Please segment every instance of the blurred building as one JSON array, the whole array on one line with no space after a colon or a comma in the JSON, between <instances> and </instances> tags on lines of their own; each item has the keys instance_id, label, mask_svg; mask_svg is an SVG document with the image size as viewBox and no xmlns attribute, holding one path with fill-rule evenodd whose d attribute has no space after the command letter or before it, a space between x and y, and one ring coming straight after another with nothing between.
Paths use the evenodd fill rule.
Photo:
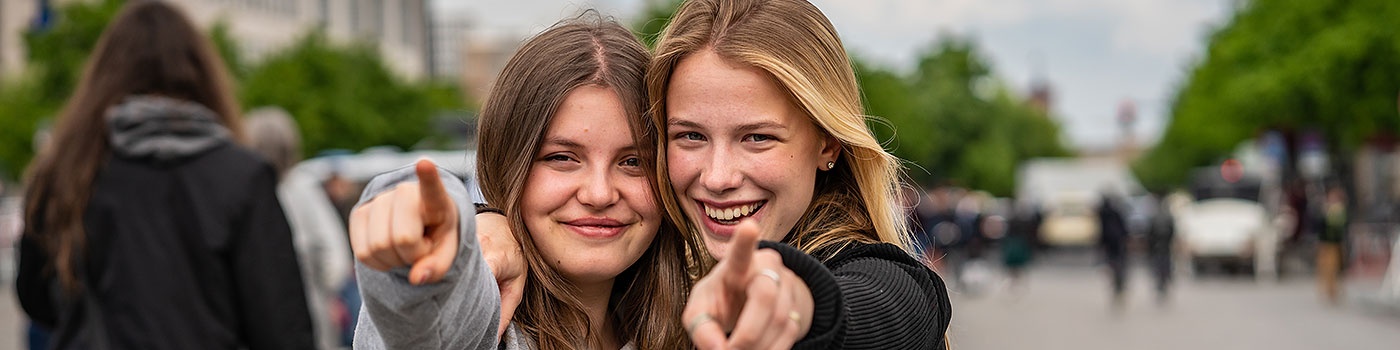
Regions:
<instances>
[{"instance_id":1,"label":"blurred building","mask_svg":"<svg viewBox=\"0 0 1400 350\"><path fill-rule=\"evenodd\" d=\"M0 0L0 80L4 80L20 71L23 67L26 55L25 47L23 41L23 33L34 24L40 13L39 0Z\"/></svg>"},{"instance_id":2,"label":"blurred building","mask_svg":"<svg viewBox=\"0 0 1400 350\"><path fill-rule=\"evenodd\" d=\"M431 28L433 47L430 70L432 77L441 78L452 80L458 79L461 75L465 45L468 34L474 27L474 23L470 17L462 14L444 15L434 19Z\"/></svg>"},{"instance_id":3,"label":"blurred building","mask_svg":"<svg viewBox=\"0 0 1400 350\"><path fill-rule=\"evenodd\" d=\"M429 8L426 0L167 0L183 9L199 27L207 29L218 23L226 23L232 36L236 39L245 58L256 61L294 42L312 30L322 28L330 39L337 42L359 41L375 45L389 67L404 78L417 79L428 76L431 65L429 32ZM0 75L16 72L23 68L25 57L22 40L22 32L45 17L43 3L58 4L82 0L0 0Z\"/></svg>"},{"instance_id":4,"label":"blurred building","mask_svg":"<svg viewBox=\"0 0 1400 350\"><path fill-rule=\"evenodd\" d=\"M255 61L292 43L313 29L322 28L330 40L342 42L358 41L377 45L386 64L404 78L419 79L428 76L430 63L429 8L425 0L168 0L181 6L200 27L208 28L221 21L225 23L248 59Z\"/></svg>"},{"instance_id":5,"label":"blurred building","mask_svg":"<svg viewBox=\"0 0 1400 350\"><path fill-rule=\"evenodd\" d=\"M1048 117L1053 109L1054 89L1047 80L1041 79L1037 79L1031 84L1030 95L1027 104L1037 111L1043 116Z\"/></svg>"},{"instance_id":6,"label":"blurred building","mask_svg":"<svg viewBox=\"0 0 1400 350\"><path fill-rule=\"evenodd\" d=\"M523 40L513 36L494 36L478 34L469 36L465 41L461 72L461 86L464 92L470 96L470 102L481 103L487 95L497 75L502 71L509 59L519 48Z\"/></svg>"}]
</instances>

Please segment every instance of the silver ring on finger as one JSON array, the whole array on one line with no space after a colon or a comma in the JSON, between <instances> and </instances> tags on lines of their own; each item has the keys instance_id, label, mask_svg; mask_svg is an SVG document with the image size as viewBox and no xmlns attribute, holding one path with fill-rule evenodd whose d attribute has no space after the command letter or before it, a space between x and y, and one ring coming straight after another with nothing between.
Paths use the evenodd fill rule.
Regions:
<instances>
[{"instance_id":1,"label":"silver ring on finger","mask_svg":"<svg viewBox=\"0 0 1400 350\"><path fill-rule=\"evenodd\" d=\"M714 321L711 315L707 313L702 313L692 319L687 325L687 329L688 333L694 334L695 330L700 326L706 323Z\"/></svg>"},{"instance_id":2,"label":"silver ring on finger","mask_svg":"<svg viewBox=\"0 0 1400 350\"><path fill-rule=\"evenodd\" d=\"M770 279L779 286L781 286L781 277L779 273L773 269L769 269L765 268L757 272L761 275Z\"/></svg>"}]
</instances>

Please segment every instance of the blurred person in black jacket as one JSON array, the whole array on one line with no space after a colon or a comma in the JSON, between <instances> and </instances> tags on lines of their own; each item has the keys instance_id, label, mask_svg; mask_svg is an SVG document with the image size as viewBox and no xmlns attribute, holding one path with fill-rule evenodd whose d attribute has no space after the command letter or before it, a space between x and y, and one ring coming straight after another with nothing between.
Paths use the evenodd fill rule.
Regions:
<instances>
[{"instance_id":1,"label":"blurred person in black jacket","mask_svg":"<svg viewBox=\"0 0 1400 350\"><path fill-rule=\"evenodd\" d=\"M313 347L311 323L289 227L275 194L277 175L267 162L236 143L243 135L222 62L204 36L178 11L163 2L128 2L101 37L75 92L56 122L50 145L37 156L29 172L17 293L25 311L35 322L54 330L52 348L171 349L284 349Z\"/></svg>"},{"instance_id":2,"label":"blurred person in black jacket","mask_svg":"<svg viewBox=\"0 0 1400 350\"><path fill-rule=\"evenodd\" d=\"M1101 250L1102 257L1109 270L1112 288L1113 303L1115 307L1121 307L1124 303L1127 275L1127 248L1129 237L1124 217L1114 196L1106 191L1097 210L1100 226L1099 246Z\"/></svg>"},{"instance_id":3,"label":"blurred person in black jacket","mask_svg":"<svg viewBox=\"0 0 1400 350\"><path fill-rule=\"evenodd\" d=\"M1174 217L1171 205L1161 193L1155 193L1153 197L1156 208L1150 221L1146 239L1149 262L1153 275L1159 303L1166 303L1173 275L1173 251L1176 231Z\"/></svg>"}]
</instances>

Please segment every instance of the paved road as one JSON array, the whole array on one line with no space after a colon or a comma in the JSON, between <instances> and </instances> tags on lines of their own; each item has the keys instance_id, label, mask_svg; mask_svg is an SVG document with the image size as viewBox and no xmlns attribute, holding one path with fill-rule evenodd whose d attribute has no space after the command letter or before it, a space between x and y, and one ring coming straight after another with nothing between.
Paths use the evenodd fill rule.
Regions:
<instances>
[{"instance_id":1,"label":"paved road","mask_svg":"<svg viewBox=\"0 0 1400 350\"><path fill-rule=\"evenodd\" d=\"M1110 309L1104 280L1084 258L1059 259L1035 268L1027 277L1028 287L1023 293L1013 293L1003 287L993 287L987 294L978 296L961 293L954 294L955 319L951 337L956 350L994 350L1011 349L1064 350L1129 349L1154 350L1266 349L1273 350L1306 349L1400 350L1400 315L1369 311L1356 301L1340 307L1326 307L1319 303L1310 280L1299 280L1263 285L1244 279L1210 278L1199 280L1183 279L1169 305L1158 307L1141 270L1137 270L1127 306L1117 313ZM24 323L13 293L11 281L0 282L0 350L22 349Z\"/></svg>"},{"instance_id":2,"label":"paved road","mask_svg":"<svg viewBox=\"0 0 1400 350\"><path fill-rule=\"evenodd\" d=\"M1036 267L1027 277L1027 289L1016 292L996 282L984 295L954 294L955 317L951 337L956 350L1004 349L1084 350L1105 349L1264 349L1277 350L1300 349L1400 350L1400 315L1376 311L1355 300L1334 308L1320 303L1311 280L1300 278L1272 284L1259 284L1245 278L1209 277L1198 279L1182 278L1168 304L1158 305L1144 270L1136 269L1125 307L1116 310L1110 306L1106 278L1087 262L1066 263L1062 260L1047 266Z\"/></svg>"}]
</instances>

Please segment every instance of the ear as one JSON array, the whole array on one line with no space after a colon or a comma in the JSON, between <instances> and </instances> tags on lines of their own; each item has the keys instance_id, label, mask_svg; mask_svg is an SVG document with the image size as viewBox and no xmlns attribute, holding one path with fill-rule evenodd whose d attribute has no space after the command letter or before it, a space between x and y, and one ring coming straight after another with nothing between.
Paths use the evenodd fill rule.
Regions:
<instances>
[{"instance_id":1,"label":"ear","mask_svg":"<svg viewBox=\"0 0 1400 350\"><path fill-rule=\"evenodd\" d=\"M836 138L828 134L824 134L822 139L820 152L818 160L820 170L832 170L826 166L830 162L835 162L839 163L838 158L839 159L842 147L843 144ZM840 163L836 165L841 167Z\"/></svg>"}]
</instances>

